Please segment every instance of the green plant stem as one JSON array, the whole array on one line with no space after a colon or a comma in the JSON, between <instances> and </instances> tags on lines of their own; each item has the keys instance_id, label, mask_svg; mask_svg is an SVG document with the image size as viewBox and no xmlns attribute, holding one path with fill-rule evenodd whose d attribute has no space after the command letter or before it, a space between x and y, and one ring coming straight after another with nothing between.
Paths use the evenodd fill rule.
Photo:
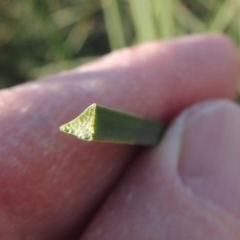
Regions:
<instances>
[{"instance_id":1,"label":"green plant stem","mask_svg":"<svg viewBox=\"0 0 240 240\"><path fill-rule=\"evenodd\" d=\"M154 0L153 3L155 10L155 14L157 25L159 29L160 37L166 39L174 36L174 0Z\"/></svg>"},{"instance_id":2,"label":"green plant stem","mask_svg":"<svg viewBox=\"0 0 240 240\"><path fill-rule=\"evenodd\" d=\"M217 9L211 20L208 28L209 31L224 31L234 18L238 13L239 15L240 1L238 0L225 0L223 4L222 2Z\"/></svg>"},{"instance_id":3,"label":"green plant stem","mask_svg":"<svg viewBox=\"0 0 240 240\"><path fill-rule=\"evenodd\" d=\"M83 113L73 120L61 126L60 130L66 133L71 134L81 139L89 141L101 141L106 142L126 144L149 145L154 145L158 143L166 128L166 124L134 115L101 106L100 105L92 104Z\"/></svg>"},{"instance_id":4,"label":"green plant stem","mask_svg":"<svg viewBox=\"0 0 240 240\"><path fill-rule=\"evenodd\" d=\"M119 8L117 0L101 0L102 2L102 8L103 10L106 27L108 37L111 48L113 50L121 48L126 47L126 42L124 32L124 30L121 19L120 14Z\"/></svg>"},{"instance_id":5,"label":"green plant stem","mask_svg":"<svg viewBox=\"0 0 240 240\"><path fill-rule=\"evenodd\" d=\"M25 4L27 5L31 12L33 16L41 27L46 39L49 43L51 45L51 49L53 49L60 59L72 59L72 54L70 50L66 47L62 38L52 21L49 14L47 12L47 7L45 2L43 1L25 0Z\"/></svg>"},{"instance_id":6,"label":"green plant stem","mask_svg":"<svg viewBox=\"0 0 240 240\"><path fill-rule=\"evenodd\" d=\"M136 32L136 37L138 42L142 42L149 41L157 39L157 34L152 15L151 3L149 1L143 0L129 0L130 9L132 14L134 27Z\"/></svg>"}]
</instances>

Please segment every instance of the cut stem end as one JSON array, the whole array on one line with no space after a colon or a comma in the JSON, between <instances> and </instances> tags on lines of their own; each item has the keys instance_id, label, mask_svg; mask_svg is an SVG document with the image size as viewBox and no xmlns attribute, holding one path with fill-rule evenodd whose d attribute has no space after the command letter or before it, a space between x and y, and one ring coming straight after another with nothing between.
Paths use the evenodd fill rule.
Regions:
<instances>
[{"instance_id":1,"label":"cut stem end","mask_svg":"<svg viewBox=\"0 0 240 240\"><path fill-rule=\"evenodd\" d=\"M60 126L59 130L65 133L73 135L80 139L88 141L92 141L93 139L94 129L94 125L96 108L96 104L92 104L81 114L76 118L69 122Z\"/></svg>"}]
</instances>

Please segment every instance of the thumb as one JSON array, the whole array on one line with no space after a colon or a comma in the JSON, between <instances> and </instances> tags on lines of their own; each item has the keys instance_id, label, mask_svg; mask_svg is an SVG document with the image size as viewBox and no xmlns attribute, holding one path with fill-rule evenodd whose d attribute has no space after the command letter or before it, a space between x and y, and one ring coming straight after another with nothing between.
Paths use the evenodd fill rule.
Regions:
<instances>
[{"instance_id":1,"label":"thumb","mask_svg":"<svg viewBox=\"0 0 240 240\"><path fill-rule=\"evenodd\" d=\"M180 175L185 185L189 187L195 194L204 199L211 202L223 210L228 212L236 217L240 220L240 186L239 188L240 177L240 110L237 105L227 101L215 101L197 105L181 117L186 120L185 123L186 126L182 136L182 142L181 153L179 159L179 167Z\"/></svg>"},{"instance_id":2,"label":"thumb","mask_svg":"<svg viewBox=\"0 0 240 240\"><path fill-rule=\"evenodd\" d=\"M134 239L143 240L147 239L180 240L190 239L199 240L205 239L214 240L233 240L240 239L240 189L239 185L240 179L240 110L237 105L224 100L201 103L187 110L174 122L167 132L160 146L151 150L136 161L111 194L86 231L82 239L86 240L95 239L107 240L114 239Z\"/></svg>"}]
</instances>

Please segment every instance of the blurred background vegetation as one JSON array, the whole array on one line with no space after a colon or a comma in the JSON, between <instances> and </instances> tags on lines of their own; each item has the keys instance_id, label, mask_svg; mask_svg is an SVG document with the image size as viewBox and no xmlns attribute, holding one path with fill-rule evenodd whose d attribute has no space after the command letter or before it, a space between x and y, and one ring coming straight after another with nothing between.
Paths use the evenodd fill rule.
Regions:
<instances>
[{"instance_id":1,"label":"blurred background vegetation","mask_svg":"<svg viewBox=\"0 0 240 240\"><path fill-rule=\"evenodd\" d=\"M159 0L21 0L0 0L0 88L4 88L42 76L78 66L111 51L138 43L158 39L165 39L187 34L200 32L219 31L228 35L240 47L240 0Z\"/></svg>"}]
</instances>

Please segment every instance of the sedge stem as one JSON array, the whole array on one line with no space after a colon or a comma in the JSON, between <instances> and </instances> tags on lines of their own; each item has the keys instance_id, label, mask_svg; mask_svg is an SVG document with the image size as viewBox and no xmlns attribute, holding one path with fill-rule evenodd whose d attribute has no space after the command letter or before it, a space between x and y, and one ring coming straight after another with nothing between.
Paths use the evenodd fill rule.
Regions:
<instances>
[{"instance_id":1,"label":"sedge stem","mask_svg":"<svg viewBox=\"0 0 240 240\"><path fill-rule=\"evenodd\" d=\"M105 142L126 144L149 145L156 145L160 140L166 128L166 124L135 115L119 111L95 104L92 104L85 110L78 117L67 123L60 126L60 130L65 133L71 134L83 140L90 141L101 141Z\"/></svg>"}]
</instances>

